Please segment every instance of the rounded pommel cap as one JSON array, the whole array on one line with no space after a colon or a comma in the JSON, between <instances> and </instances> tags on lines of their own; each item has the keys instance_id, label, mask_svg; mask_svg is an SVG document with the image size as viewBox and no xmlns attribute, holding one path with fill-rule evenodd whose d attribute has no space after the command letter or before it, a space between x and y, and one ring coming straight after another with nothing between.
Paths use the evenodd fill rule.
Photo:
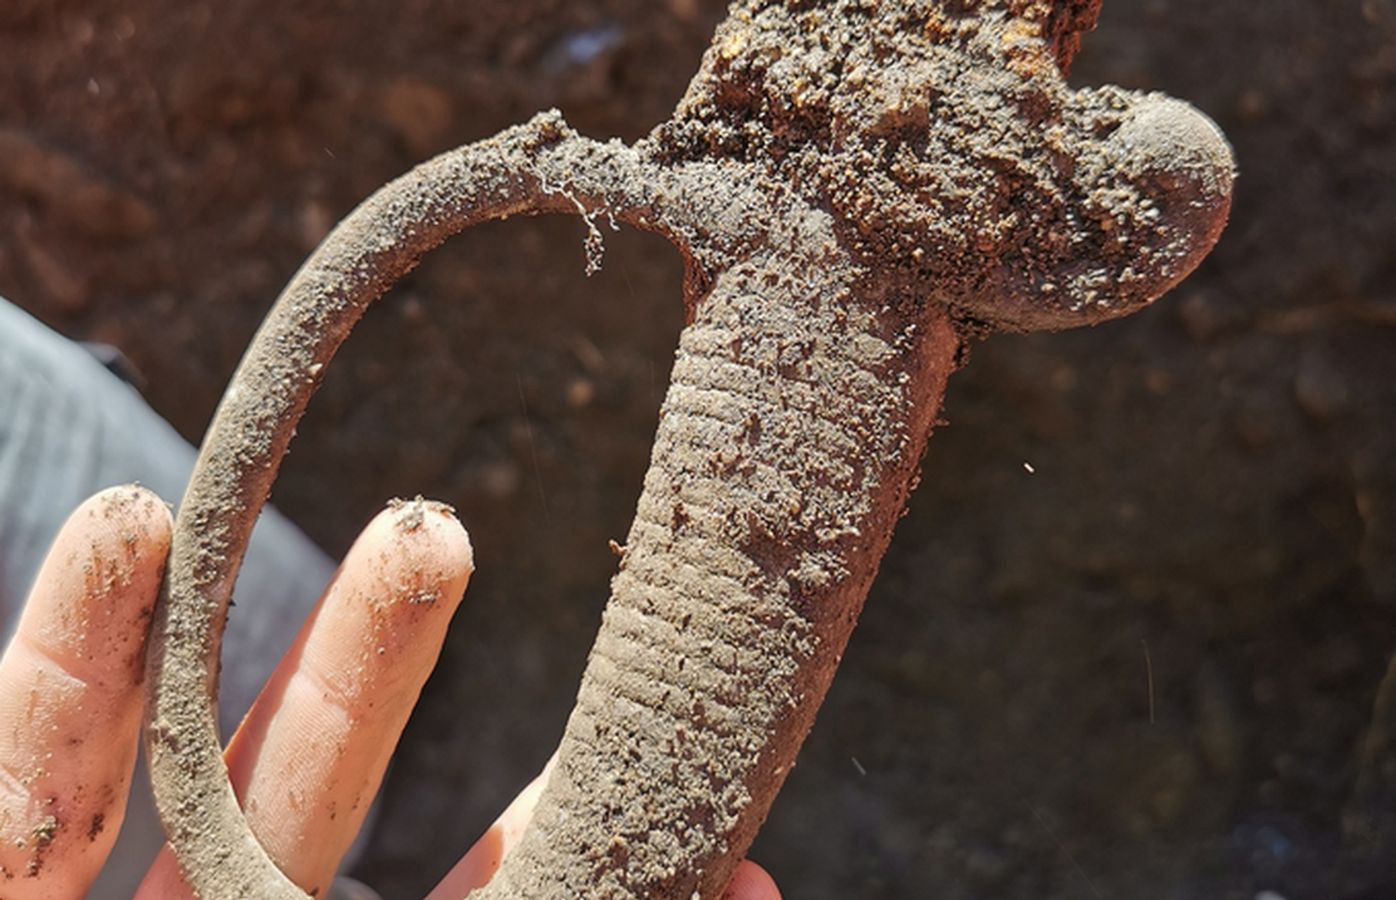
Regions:
<instances>
[{"instance_id":1,"label":"rounded pommel cap","mask_svg":"<svg viewBox=\"0 0 1396 900\"><path fill-rule=\"evenodd\" d=\"M1162 95L1150 94L1140 99L1122 125L1105 141L1104 152L1123 178L1131 182L1159 213L1159 221L1183 252L1169 272L1160 272L1161 277L1174 279L1161 287L1165 291L1203 258L1218 238L1229 213L1236 163L1230 146L1217 124L1190 104Z\"/></svg>"},{"instance_id":2,"label":"rounded pommel cap","mask_svg":"<svg viewBox=\"0 0 1396 900\"><path fill-rule=\"evenodd\" d=\"M1071 138L1076 165L1063 184L1061 212L1026 242L1025 254L1004 260L982 294L966 307L979 319L1008 330L1056 330L1092 324L1133 313L1171 289L1200 263L1220 237L1230 210L1235 168L1231 146L1211 119L1187 103L1158 94L1135 94L1108 89L1078 93Z\"/></svg>"}]
</instances>

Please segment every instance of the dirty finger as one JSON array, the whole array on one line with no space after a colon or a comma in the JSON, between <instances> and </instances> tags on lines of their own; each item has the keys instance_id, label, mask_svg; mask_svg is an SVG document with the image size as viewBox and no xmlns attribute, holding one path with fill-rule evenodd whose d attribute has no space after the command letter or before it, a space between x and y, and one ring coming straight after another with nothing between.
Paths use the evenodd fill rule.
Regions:
<instances>
[{"instance_id":1,"label":"dirty finger","mask_svg":"<svg viewBox=\"0 0 1396 900\"><path fill-rule=\"evenodd\" d=\"M323 896L342 857L361 825L422 686L435 663L449 623L474 568L469 538L447 506L419 499L393 503L367 526L344 560L321 601L234 736L226 752L232 783L258 839L285 874L312 896ZM173 858L166 847L144 881L138 896L163 898L188 896Z\"/></svg>"},{"instance_id":2,"label":"dirty finger","mask_svg":"<svg viewBox=\"0 0 1396 900\"><path fill-rule=\"evenodd\" d=\"M137 750L145 642L170 543L172 523L169 511L154 493L135 485L104 490L81 505L62 527L36 579L15 634L0 661L0 880L4 897L72 897L83 896L111 850L122 821Z\"/></svg>"}]
</instances>

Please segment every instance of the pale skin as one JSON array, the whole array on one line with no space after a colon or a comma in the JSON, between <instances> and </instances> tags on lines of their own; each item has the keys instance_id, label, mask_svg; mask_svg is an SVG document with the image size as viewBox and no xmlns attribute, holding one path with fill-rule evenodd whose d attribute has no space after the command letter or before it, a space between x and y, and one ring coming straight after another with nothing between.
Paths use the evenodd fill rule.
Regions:
<instances>
[{"instance_id":1,"label":"pale skin","mask_svg":"<svg viewBox=\"0 0 1396 900\"><path fill-rule=\"evenodd\" d=\"M82 896L102 868L119 830L136 755L141 712L146 635L169 548L172 522L168 508L154 494L136 486L104 490L78 508L62 529L37 578L17 630L0 663L0 892L7 898ZM364 530L226 750L225 761L257 838L282 870L307 893L327 887L366 814L474 568L469 538L447 507L418 501L392 506L374 518ZM431 898L458 898L487 883L527 826L547 769L514 800L436 887ZM142 882L137 898L175 898L191 896L167 847ZM727 900L780 900L775 884L760 867L744 861L730 885Z\"/></svg>"}]
</instances>

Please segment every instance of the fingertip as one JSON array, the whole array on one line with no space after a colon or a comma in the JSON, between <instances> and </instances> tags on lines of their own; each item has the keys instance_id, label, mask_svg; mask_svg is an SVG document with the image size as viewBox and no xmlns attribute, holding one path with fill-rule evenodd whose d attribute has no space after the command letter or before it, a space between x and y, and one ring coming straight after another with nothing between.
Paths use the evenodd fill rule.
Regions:
<instances>
[{"instance_id":1,"label":"fingertip","mask_svg":"<svg viewBox=\"0 0 1396 900\"><path fill-rule=\"evenodd\" d=\"M428 561L439 564L443 570L458 576L468 577L474 570L473 549L468 534L450 505L418 496L411 500L392 500L370 527L390 528L394 541L404 552L403 561L413 565Z\"/></svg>"},{"instance_id":2,"label":"fingertip","mask_svg":"<svg viewBox=\"0 0 1396 900\"><path fill-rule=\"evenodd\" d=\"M781 894L773 878L762 868L749 860L743 860L738 867L732 881L724 895L724 900L781 900Z\"/></svg>"},{"instance_id":3,"label":"fingertip","mask_svg":"<svg viewBox=\"0 0 1396 900\"><path fill-rule=\"evenodd\" d=\"M460 602L474 569L473 550L468 536L449 505L419 497L410 501L394 500L369 523L347 556L330 595L361 595L380 616L382 624L407 633L441 619L449 620Z\"/></svg>"},{"instance_id":4,"label":"fingertip","mask_svg":"<svg viewBox=\"0 0 1396 900\"><path fill-rule=\"evenodd\" d=\"M162 563L170 545L173 528L173 515L169 506L154 492L138 483L130 483L101 490L82 503L66 522L60 534L60 538L75 531L89 539L94 550L120 551L136 565L147 564L153 559Z\"/></svg>"},{"instance_id":5,"label":"fingertip","mask_svg":"<svg viewBox=\"0 0 1396 900\"><path fill-rule=\"evenodd\" d=\"M378 710L396 705L377 702L403 691L414 697L433 666L450 620L460 602L474 564L468 536L447 505L418 498L411 501L394 501L371 520L349 551L326 591L324 601L305 637L302 666L338 696L338 700L354 715L370 697Z\"/></svg>"},{"instance_id":6,"label":"fingertip","mask_svg":"<svg viewBox=\"0 0 1396 900\"><path fill-rule=\"evenodd\" d=\"M66 520L40 570L16 632L100 687L114 671L108 662L117 653L126 657L122 670L141 667L146 626L157 595L171 541L173 519L169 509L156 494L137 484L106 488L82 503Z\"/></svg>"},{"instance_id":7,"label":"fingertip","mask_svg":"<svg viewBox=\"0 0 1396 900\"><path fill-rule=\"evenodd\" d=\"M350 550L327 592L324 611L305 653L311 666L350 695L382 697L394 693L393 685L414 695L434 665L448 624L460 603L473 569L473 553L468 536L448 505L419 498L408 501L393 501L373 519Z\"/></svg>"}]
</instances>

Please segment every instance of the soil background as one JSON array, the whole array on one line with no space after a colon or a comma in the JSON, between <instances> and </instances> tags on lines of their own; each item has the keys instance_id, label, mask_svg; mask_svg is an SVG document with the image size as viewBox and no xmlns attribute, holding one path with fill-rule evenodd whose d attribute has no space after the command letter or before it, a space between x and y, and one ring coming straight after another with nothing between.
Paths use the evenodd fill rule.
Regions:
<instances>
[{"instance_id":1,"label":"soil background","mask_svg":"<svg viewBox=\"0 0 1396 900\"><path fill-rule=\"evenodd\" d=\"M1241 171L1231 225L1213 256L1178 290L1138 317L1078 333L988 338L955 378L916 492L820 719L754 851L792 898L1253 898L1268 890L1287 900L1396 896L1396 847L1363 811L1384 795L1357 792L1360 750L1396 638L1396 10L1394 0L1109 0L1072 80L1168 91L1211 113L1234 141ZM426 157L557 106L582 133L635 139L667 116L724 9L718 0L547 0L332 3L9 0L0 5L0 292L71 337L117 345L135 365L151 403L196 442L241 351L282 285L334 221L377 186ZM627 532L681 320L679 256L656 236L608 233L603 272L586 280L578 220L522 220L476 229L442 249L365 317L311 407L273 500L335 555L388 496L422 493L455 504L472 533L480 569L390 776L378 830L357 873L390 898L421 896L545 760L561 732L615 563L606 542ZM1380 758L1367 783L1396 782L1396 763Z\"/></svg>"}]
</instances>

